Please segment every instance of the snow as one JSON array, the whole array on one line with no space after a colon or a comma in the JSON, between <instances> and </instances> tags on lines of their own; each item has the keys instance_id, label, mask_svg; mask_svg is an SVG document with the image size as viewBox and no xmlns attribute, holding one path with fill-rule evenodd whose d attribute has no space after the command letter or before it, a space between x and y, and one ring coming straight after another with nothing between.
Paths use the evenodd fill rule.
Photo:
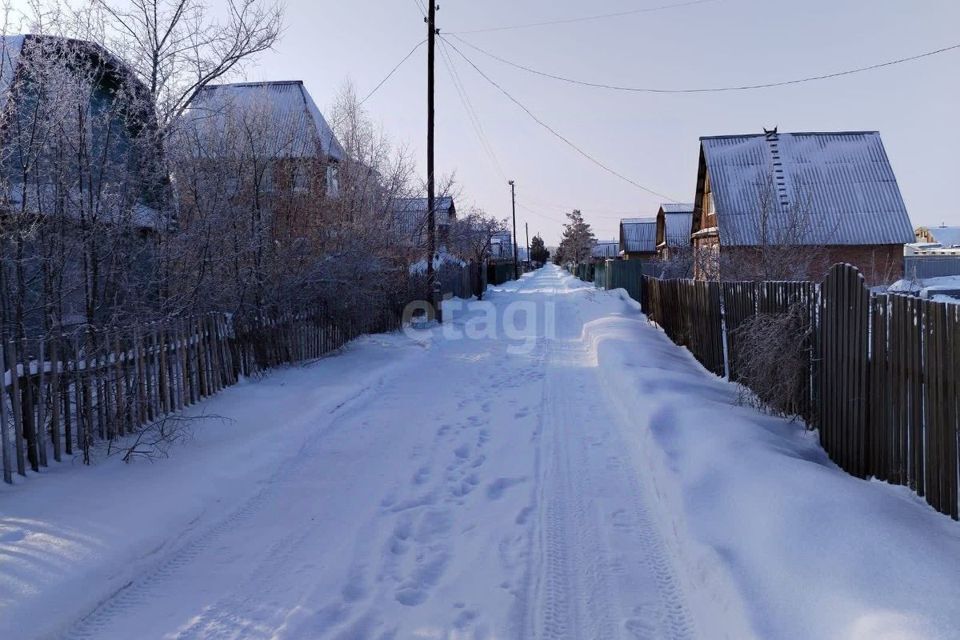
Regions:
<instances>
[{"instance_id":1,"label":"snow","mask_svg":"<svg viewBox=\"0 0 960 640\"><path fill-rule=\"evenodd\" d=\"M226 419L197 423L193 440L175 448L168 460L125 466L111 459L88 469L68 464L0 493L0 637L205 638L950 638L960 626L960 526L935 512L905 488L854 479L831 464L811 433L796 425L735 405L736 389L708 373L650 324L623 293L599 291L551 265L489 291L487 303L449 302L446 323L409 336L397 334L361 338L338 355L230 388L193 411ZM513 317L518 326L495 326Z\"/></svg>"},{"instance_id":2,"label":"snow","mask_svg":"<svg viewBox=\"0 0 960 640\"><path fill-rule=\"evenodd\" d=\"M886 289L890 293L901 293L915 295L938 302L959 303L958 294L960 294L960 276L945 276L917 280L903 279L899 280Z\"/></svg>"},{"instance_id":3,"label":"snow","mask_svg":"<svg viewBox=\"0 0 960 640\"><path fill-rule=\"evenodd\" d=\"M456 267L462 267L467 266L465 262L457 257L445 251L441 249L434 258L433 263L434 269L437 270L448 265ZM427 271L427 260L423 258L409 266L409 273L412 275L425 275Z\"/></svg>"}]
</instances>

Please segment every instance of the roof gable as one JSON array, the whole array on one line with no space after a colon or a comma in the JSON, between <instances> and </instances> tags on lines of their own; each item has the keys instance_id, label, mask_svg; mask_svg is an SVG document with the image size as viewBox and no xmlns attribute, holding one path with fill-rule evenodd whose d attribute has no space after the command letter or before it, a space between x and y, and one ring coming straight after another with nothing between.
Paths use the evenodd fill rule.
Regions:
<instances>
[{"instance_id":1,"label":"roof gable","mask_svg":"<svg viewBox=\"0 0 960 640\"><path fill-rule=\"evenodd\" d=\"M620 223L620 244L621 250L630 253L652 253L656 251L657 217L644 217L642 218L634 218L622 219Z\"/></svg>"},{"instance_id":2,"label":"roof gable","mask_svg":"<svg viewBox=\"0 0 960 640\"><path fill-rule=\"evenodd\" d=\"M694 205L687 203L663 203L660 208L657 218L657 246L664 244L671 247L680 247L690 245L692 229Z\"/></svg>"},{"instance_id":3,"label":"roof gable","mask_svg":"<svg viewBox=\"0 0 960 640\"><path fill-rule=\"evenodd\" d=\"M847 245L903 244L913 241L913 229L890 163L878 132L794 133L766 134L701 138L701 167L699 176L695 226L700 227L704 182L709 179L722 245L753 246L768 241L784 241L798 244Z\"/></svg>"}]
</instances>

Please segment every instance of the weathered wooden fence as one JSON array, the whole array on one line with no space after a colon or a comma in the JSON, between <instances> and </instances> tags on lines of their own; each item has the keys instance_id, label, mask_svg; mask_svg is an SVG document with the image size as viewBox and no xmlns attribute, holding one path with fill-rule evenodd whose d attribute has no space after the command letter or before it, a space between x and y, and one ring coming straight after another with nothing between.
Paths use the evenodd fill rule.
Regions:
<instances>
[{"instance_id":1,"label":"weathered wooden fence","mask_svg":"<svg viewBox=\"0 0 960 640\"><path fill-rule=\"evenodd\" d=\"M401 309L382 310L361 324L336 324L320 314L290 314L237 323L223 314L211 314L130 328L87 331L78 334L0 343L4 373L0 398L0 442L4 482L11 483L14 472L24 476L28 466L36 471L63 456L81 452L88 461L91 447L98 441L110 441L135 432L147 425L236 383L243 376L249 376L275 366L321 357L361 334L399 329L401 321Z\"/></svg>"},{"instance_id":2,"label":"weathered wooden fence","mask_svg":"<svg viewBox=\"0 0 960 640\"><path fill-rule=\"evenodd\" d=\"M738 329L758 314L800 313L809 327L809 366L799 404L790 409L818 430L823 447L837 464L857 477L873 477L911 487L939 511L957 519L960 502L958 494L958 432L960 428L960 305L935 302L899 295L871 295L860 273L850 265L835 265L823 283L797 282L749 282L719 283L685 280L661 280L644 276L637 299L650 319L658 324L673 341L688 348L709 371L740 381L744 353L753 347ZM608 278L607 289L622 286Z\"/></svg>"}]
</instances>

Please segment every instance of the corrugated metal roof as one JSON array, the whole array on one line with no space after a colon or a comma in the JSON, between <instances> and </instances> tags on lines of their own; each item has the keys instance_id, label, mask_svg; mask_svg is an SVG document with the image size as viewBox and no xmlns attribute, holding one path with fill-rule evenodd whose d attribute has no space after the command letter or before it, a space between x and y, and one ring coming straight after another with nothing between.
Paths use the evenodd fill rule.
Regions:
<instances>
[{"instance_id":1,"label":"corrugated metal roof","mask_svg":"<svg viewBox=\"0 0 960 640\"><path fill-rule=\"evenodd\" d=\"M652 253L656 251L656 217L648 217L644 218L636 218L622 219L620 225L621 234L620 249L628 253Z\"/></svg>"},{"instance_id":2,"label":"corrugated metal roof","mask_svg":"<svg viewBox=\"0 0 960 640\"><path fill-rule=\"evenodd\" d=\"M693 205L678 205L684 207L689 207L689 209L677 209L674 211L668 211L664 210L665 234L665 240L668 246L677 247L690 245L692 228L693 212Z\"/></svg>"},{"instance_id":3,"label":"corrugated metal roof","mask_svg":"<svg viewBox=\"0 0 960 640\"><path fill-rule=\"evenodd\" d=\"M616 258L619 253L619 241L613 240L609 241L597 241L591 250L591 256L594 258Z\"/></svg>"},{"instance_id":4,"label":"corrugated metal roof","mask_svg":"<svg viewBox=\"0 0 960 640\"><path fill-rule=\"evenodd\" d=\"M842 132L838 133L797 133L744 135L700 138L718 218L721 244L729 246L751 246L762 244L764 235L772 242L826 245L871 245L908 243L914 239L913 227L878 132Z\"/></svg>"},{"instance_id":5,"label":"corrugated metal roof","mask_svg":"<svg viewBox=\"0 0 960 640\"><path fill-rule=\"evenodd\" d=\"M244 83L206 86L194 99L184 117L187 122L213 122L215 126L233 110L251 111L259 108L268 114L278 137L273 153L278 157L301 158L316 157L321 151L331 158L340 161L345 155L332 130L301 81L283 81L279 82Z\"/></svg>"},{"instance_id":6,"label":"corrugated metal roof","mask_svg":"<svg viewBox=\"0 0 960 640\"><path fill-rule=\"evenodd\" d=\"M404 234L409 236L416 242L420 242L426 232L428 212L427 198L398 198L393 201L392 212L394 223ZM449 196L442 196L435 199L435 225L443 226L452 224L456 218L456 211L453 198ZM507 232L507 238L512 237Z\"/></svg>"}]
</instances>

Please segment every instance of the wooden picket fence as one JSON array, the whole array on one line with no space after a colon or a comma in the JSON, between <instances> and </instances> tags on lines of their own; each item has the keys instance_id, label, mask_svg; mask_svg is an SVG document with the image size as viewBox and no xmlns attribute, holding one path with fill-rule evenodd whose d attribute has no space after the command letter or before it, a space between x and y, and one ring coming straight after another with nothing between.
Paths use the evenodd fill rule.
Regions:
<instances>
[{"instance_id":1,"label":"wooden picket fence","mask_svg":"<svg viewBox=\"0 0 960 640\"><path fill-rule=\"evenodd\" d=\"M757 314L799 313L809 327L809 368L800 397L788 410L818 430L823 447L837 464L857 477L872 477L911 487L939 511L957 519L960 502L958 493L960 410L960 305L930 301L901 295L871 294L858 270L850 265L834 265L823 282L749 282L717 283L687 280L661 280L643 275L638 300L649 319L659 325L674 342L685 347L710 371L739 381L744 351L751 348L738 328Z\"/></svg>"},{"instance_id":2,"label":"wooden picket fence","mask_svg":"<svg viewBox=\"0 0 960 640\"><path fill-rule=\"evenodd\" d=\"M318 358L337 349L358 335L400 329L401 310L382 310L362 324L342 324L331 321L323 314L287 314L241 322L222 314L210 314L127 328L115 328L35 339L0 341L0 357L5 369L0 397L0 438L4 482L13 483L13 472L25 476L28 467L36 471L77 452L89 463L89 452L96 442L121 438L237 383L241 377L254 375L276 366Z\"/></svg>"}]
</instances>

